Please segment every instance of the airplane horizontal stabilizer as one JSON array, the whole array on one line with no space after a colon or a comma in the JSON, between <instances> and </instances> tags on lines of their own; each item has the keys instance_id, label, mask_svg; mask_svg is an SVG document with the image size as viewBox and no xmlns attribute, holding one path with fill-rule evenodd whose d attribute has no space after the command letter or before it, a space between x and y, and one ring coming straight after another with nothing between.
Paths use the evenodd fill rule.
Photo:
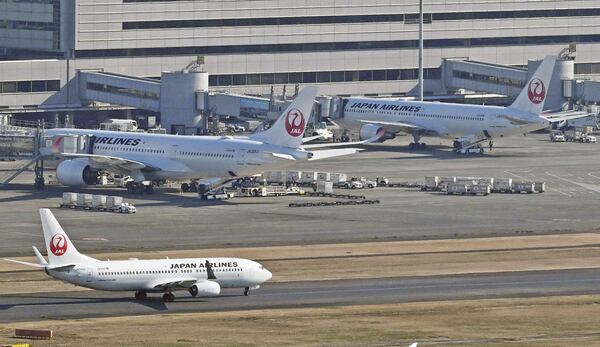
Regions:
<instances>
[{"instance_id":1,"label":"airplane horizontal stabilizer","mask_svg":"<svg viewBox=\"0 0 600 347\"><path fill-rule=\"evenodd\" d=\"M347 155L355 154L364 149L354 148L343 148L339 149L323 150L311 152L313 156L308 160L317 160Z\"/></svg>"},{"instance_id":2,"label":"airplane horizontal stabilizer","mask_svg":"<svg viewBox=\"0 0 600 347\"><path fill-rule=\"evenodd\" d=\"M34 263L26 262L12 259L4 258L3 260L9 261L15 263L28 266L39 268L44 268L46 265Z\"/></svg>"},{"instance_id":3,"label":"airplane horizontal stabilizer","mask_svg":"<svg viewBox=\"0 0 600 347\"><path fill-rule=\"evenodd\" d=\"M582 111L580 112L563 112L551 114L542 114L541 117L552 123L583 118L594 115L593 113L585 112L586 111Z\"/></svg>"}]
</instances>

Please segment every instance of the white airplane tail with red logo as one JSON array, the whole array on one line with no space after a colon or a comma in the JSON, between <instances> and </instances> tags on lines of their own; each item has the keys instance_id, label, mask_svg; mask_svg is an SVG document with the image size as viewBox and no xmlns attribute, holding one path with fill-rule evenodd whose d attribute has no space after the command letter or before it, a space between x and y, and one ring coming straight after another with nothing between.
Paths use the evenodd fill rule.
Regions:
<instances>
[{"instance_id":1,"label":"white airplane tail with red logo","mask_svg":"<svg viewBox=\"0 0 600 347\"><path fill-rule=\"evenodd\" d=\"M79 253L52 213L49 209L40 209L40 214L47 251L48 257L48 261L50 265L71 265L88 261L94 259Z\"/></svg>"},{"instance_id":2,"label":"white airplane tail with red logo","mask_svg":"<svg viewBox=\"0 0 600 347\"><path fill-rule=\"evenodd\" d=\"M517 98L509 108L511 108L539 115L543 110L548 91L548 87L553 73L556 60L556 56L546 56L535 72L531 79L527 83Z\"/></svg>"},{"instance_id":3,"label":"white airplane tail with red logo","mask_svg":"<svg viewBox=\"0 0 600 347\"><path fill-rule=\"evenodd\" d=\"M298 94L294 100L273 125L272 127L262 132L251 135L251 139L274 145L297 149L301 146L303 135L311 113L315 100L317 94L318 88L313 86L305 86Z\"/></svg>"}]
</instances>

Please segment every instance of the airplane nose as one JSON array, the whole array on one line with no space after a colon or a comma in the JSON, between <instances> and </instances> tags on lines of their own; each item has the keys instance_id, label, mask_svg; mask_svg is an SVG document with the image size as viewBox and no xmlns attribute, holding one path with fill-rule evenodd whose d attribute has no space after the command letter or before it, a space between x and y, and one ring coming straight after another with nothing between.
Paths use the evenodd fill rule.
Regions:
<instances>
[{"instance_id":1,"label":"airplane nose","mask_svg":"<svg viewBox=\"0 0 600 347\"><path fill-rule=\"evenodd\" d=\"M271 279L272 277L272 273L268 270L264 269L263 271L264 277L264 282L265 282Z\"/></svg>"}]
</instances>

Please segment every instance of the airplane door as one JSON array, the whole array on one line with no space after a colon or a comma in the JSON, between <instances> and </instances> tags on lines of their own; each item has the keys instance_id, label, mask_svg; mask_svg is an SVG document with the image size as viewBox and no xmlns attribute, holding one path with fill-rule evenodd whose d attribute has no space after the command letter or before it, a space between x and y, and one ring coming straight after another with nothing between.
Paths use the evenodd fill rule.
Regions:
<instances>
[{"instance_id":1,"label":"airplane door","mask_svg":"<svg viewBox=\"0 0 600 347\"><path fill-rule=\"evenodd\" d=\"M87 271L87 275L86 280L87 283L91 283L93 279L93 272L91 269Z\"/></svg>"},{"instance_id":2,"label":"airplane door","mask_svg":"<svg viewBox=\"0 0 600 347\"><path fill-rule=\"evenodd\" d=\"M177 145L172 145L169 151L169 156L172 158L170 159L175 159L179 158L179 146Z\"/></svg>"},{"instance_id":3,"label":"airplane door","mask_svg":"<svg viewBox=\"0 0 600 347\"><path fill-rule=\"evenodd\" d=\"M246 161L247 154L248 154L246 149L238 149L237 154L237 161L238 165L245 165Z\"/></svg>"}]
</instances>

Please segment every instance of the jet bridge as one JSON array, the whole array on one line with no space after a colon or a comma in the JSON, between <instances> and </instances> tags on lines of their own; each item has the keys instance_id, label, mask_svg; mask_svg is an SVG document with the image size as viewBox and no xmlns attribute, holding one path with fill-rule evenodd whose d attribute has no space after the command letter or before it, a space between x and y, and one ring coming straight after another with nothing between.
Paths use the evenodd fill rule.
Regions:
<instances>
[{"instance_id":1,"label":"jet bridge","mask_svg":"<svg viewBox=\"0 0 600 347\"><path fill-rule=\"evenodd\" d=\"M530 60L526 68L501 65L469 60L468 58L447 58L442 61L442 78L445 88L452 93L461 89L483 93L488 93L500 95L505 95L512 100L516 98L539 65L542 60ZM545 109L559 110L565 107L568 101L569 96L565 95L563 81L574 79L574 63L572 59L558 59L556 63L550 84L547 88L548 92L545 104Z\"/></svg>"},{"instance_id":2,"label":"jet bridge","mask_svg":"<svg viewBox=\"0 0 600 347\"><path fill-rule=\"evenodd\" d=\"M83 70L78 72L79 76L80 99L133 107L158 112L160 107L160 102L161 82L152 79L136 77L100 71L85 71Z\"/></svg>"},{"instance_id":3,"label":"jet bridge","mask_svg":"<svg viewBox=\"0 0 600 347\"><path fill-rule=\"evenodd\" d=\"M465 58L454 58L442 60L442 76L445 87L451 91L456 91L460 89L503 95L513 98L517 96L525 84L527 80L528 73L527 69L487 63L469 60Z\"/></svg>"}]
</instances>

